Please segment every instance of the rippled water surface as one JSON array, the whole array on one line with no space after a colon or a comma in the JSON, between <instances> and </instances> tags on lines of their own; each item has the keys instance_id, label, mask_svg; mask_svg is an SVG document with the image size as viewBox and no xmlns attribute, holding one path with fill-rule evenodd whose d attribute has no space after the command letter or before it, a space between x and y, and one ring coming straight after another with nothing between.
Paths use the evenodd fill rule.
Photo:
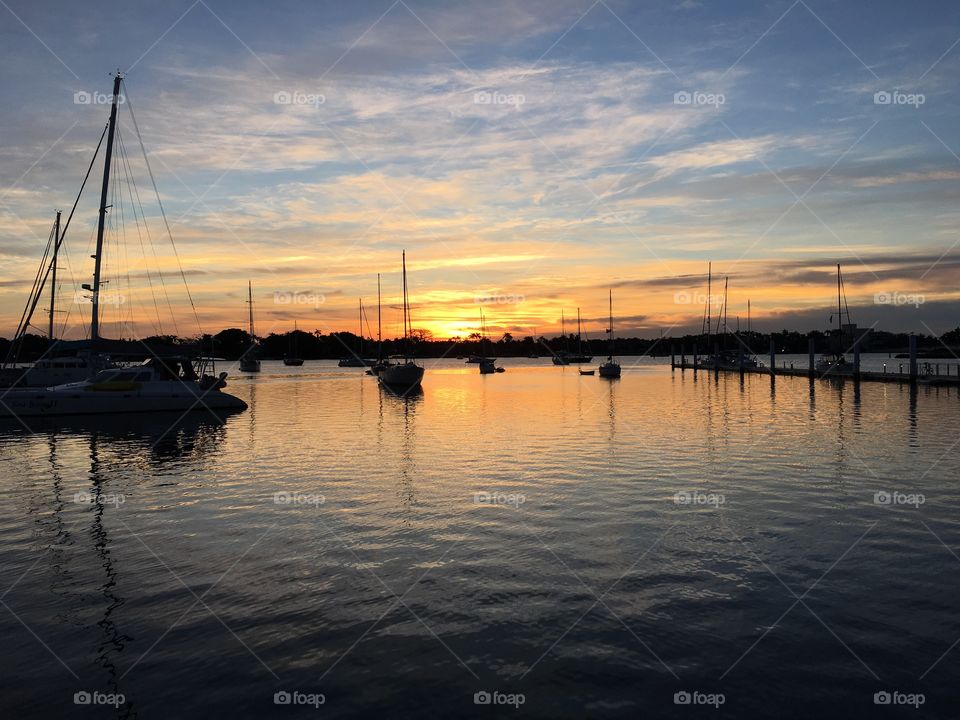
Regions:
<instances>
[{"instance_id":1,"label":"rippled water surface","mask_svg":"<svg viewBox=\"0 0 960 720\"><path fill-rule=\"evenodd\" d=\"M398 399L361 371L310 361L299 369L265 362L260 376L234 376L228 388L251 404L248 411L222 419L200 411L171 426L172 416L0 427L1 699L4 717L613 717L958 717L960 660L960 533L956 487L960 478L960 399L956 389L746 377L672 372L660 362L626 360L623 379L612 382L534 360L505 360L506 374L487 376L455 360L428 362L423 394ZM924 693L921 709L876 707L875 692ZM275 692L323 695L320 709L274 705ZM77 692L124 695L119 708L74 705ZM523 702L522 707L474 704L475 692L497 692ZM674 694L686 692L697 702L722 693L720 708L677 705Z\"/></svg>"}]
</instances>

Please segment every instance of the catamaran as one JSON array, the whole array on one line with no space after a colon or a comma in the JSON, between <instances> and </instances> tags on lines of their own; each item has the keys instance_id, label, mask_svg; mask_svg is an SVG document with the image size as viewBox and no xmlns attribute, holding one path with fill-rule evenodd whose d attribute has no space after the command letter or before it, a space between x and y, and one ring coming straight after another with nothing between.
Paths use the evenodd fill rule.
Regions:
<instances>
[{"instance_id":1,"label":"catamaran","mask_svg":"<svg viewBox=\"0 0 960 720\"><path fill-rule=\"evenodd\" d=\"M380 383L395 389L413 389L420 386L424 375L424 368L418 365L411 359L410 348L410 329L411 329L405 256L405 251L403 251L402 260L403 300L403 347L404 353L401 362L390 365L381 371L378 376Z\"/></svg>"},{"instance_id":2,"label":"catamaran","mask_svg":"<svg viewBox=\"0 0 960 720\"><path fill-rule=\"evenodd\" d=\"M621 375L621 365L614 361L614 342L612 312L612 290L610 290L608 295L609 311L609 323L606 331L609 336L609 348L607 361L599 366L599 376L609 378L619 378Z\"/></svg>"},{"instance_id":3,"label":"catamaran","mask_svg":"<svg viewBox=\"0 0 960 720\"><path fill-rule=\"evenodd\" d=\"M201 357L197 368L182 349L164 357L144 343L134 343L143 347L139 354L149 357L139 366L104 369L84 381L61 384L43 389L11 389L0 395L0 416L24 417L199 410L241 410L247 407L245 401L224 392L226 372L215 376L207 373L208 359ZM83 284L83 289L90 292L91 312L89 340L69 343L69 347L78 347L92 357L103 357L110 346L118 347L123 344L103 338L101 334L101 294L104 283L104 240L107 212L121 197L110 198L110 173L117 127L117 113L121 91L122 75L118 72L114 77L112 100L108 123L104 131L106 145L97 230L92 284ZM95 158L103 142L103 135L94 154ZM144 160L149 168L149 161L144 150ZM162 214L162 205L157 192L157 199Z\"/></svg>"}]
</instances>

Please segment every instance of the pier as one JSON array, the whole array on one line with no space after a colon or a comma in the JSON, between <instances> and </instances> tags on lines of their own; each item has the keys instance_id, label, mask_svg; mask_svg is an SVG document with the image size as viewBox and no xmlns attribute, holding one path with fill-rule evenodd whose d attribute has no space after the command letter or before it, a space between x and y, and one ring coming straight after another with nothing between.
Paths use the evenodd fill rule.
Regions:
<instances>
[{"instance_id":1,"label":"pier","mask_svg":"<svg viewBox=\"0 0 960 720\"><path fill-rule=\"evenodd\" d=\"M772 342L765 364L760 355L740 349L734 362L721 358L720 346L715 345L712 355L700 356L697 346L693 347L692 354L688 356L685 347L681 345L678 356L675 345L671 346L671 370L720 373L759 374L771 376L807 377L811 379L850 379L856 382L881 382L907 384L943 385L960 387L960 363L918 362L916 336L911 336L909 358L898 362L895 368L888 370L885 363L883 371L861 371L859 341L852 348L853 362L841 365L835 364L826 369L819 369L814 341L810 338L806 363L802 367L795 362L777 364L777 354Z\"/></svg>"}]
</instances>

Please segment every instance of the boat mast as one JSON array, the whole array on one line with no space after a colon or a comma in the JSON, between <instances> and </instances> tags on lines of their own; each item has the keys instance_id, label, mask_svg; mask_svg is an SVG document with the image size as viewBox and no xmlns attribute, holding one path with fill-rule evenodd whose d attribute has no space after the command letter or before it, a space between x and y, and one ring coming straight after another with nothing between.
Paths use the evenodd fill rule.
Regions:
<instances>
[{"instance_id":1,"label":"boat mast","mask_svg":"<svg viewBox=\"0 0 960 720\"><path fill-rule=\"evenodd\" d=\"M710 352L710 342L712 331L712 262L708 262L708 291L706 300L707 308L707 321L706 325L707 329L707 351Z\"/></svg>"},{"instance_id":2,"label":"boat mast","mask_svg":"<svg viewBox=\"0 0 960 720\"><path fill-rule=\"evenodd\" d=\"M93 281L92 287L87 287L92 293L91 330L91 342L95 343L100 337L99 332L99 299L105 223L110 177L110 171L115 133L116 121L122 74L118 71L114 77L113 93L108 128L108 134L103 175L95 254L93 257L95 261Z\"/></svg>"},{"instance_id":3,"label":"boat mast","mask_svg":"<svg viewBox=\"0 0 960 720\"><path fill-rule=\"evenodd\" d=\"M578 350L578 355L582 355L581 323L580 309L578 306L577 311L577 328Z\"/></svg>"},{"instance_id":4,"label":"boat mast","mask_svg":"<svg viewBox=\"0 0 960 720\"><path fill-rule=\"evenodd\" d=\"M837 327L837 351L838 355L842 353L843 349L842 330L842 325L841 276L841 266L838 262L837 269L837 280L838 302Z\"/></svg>"},{"instance_id":5,"label":"boat mast","mask_svg":"<svg viewBox=\"0 0 960 720\"><path fill-rule=\"evenodd\" d=\"M49 313L49 324L48 337L51 342L54 340L54 319L56 296L56 285L57 259L60 242L61 210L56 210L55 232L54 249L51 264L51 291Z\"/></svg>"},{"instance_id":6,"label":"boat mast","mask_svg":"<svg viewBox=\"0 0 960 720\"><path fill-rule=\"evenodd\" d=\"M377 316L378 324L378 362L382 360L382 339L381 316L381 290L380 273L377 274L378 290L377 294L378 300L378 312Z\"/></svg>"},{"instance_id":7,"label":"boat mast","mask_svg":"<svg viewBox=\"0 0 960 720\"><path fill-rule=\"evenodd\" d=\"M402 253L402 269L403 291L403 312L404 334L404 344L405 360L409 359L408 319L408 296L407 281L405 261L405 249Z\"/></svg>"},{"instance_id":8,"label":"boat mast","mask_svg":"<svg viewBox=\"0 0 960 720\"><path fill-rule=\"evenodd\" d=\"M608 360L612 362L613 358L614 341L613 336L612 307L612 289L610 289L608 298L609 308L609 322L608 326L609 340L609 353Z\"/></svg>"},{"instance_id":9,"label":"boat mast","mask_svg":"<svg viewBox=\"0 0 960 720\"><path fill-rule=\"evenodd\" d=\"M565 333L565 318L564 311L565 310L561 309L561 333L563 338L564 346L565 351L569 349L568 339Z\"/></svg>"},{"instance_id":10,"label":"boat mast","mask_svg":"<svg viewBox=\"0 0 960 720\"><path fill-rule=\"evenodd\" d=\"M358 354L361 359L363 356L363 315L362 296L359 300L359 350Z\"/></svg>"},{"instance_id":11,"label":"boat mast","mask_svg":"<svg viewBox=\"0 0 960 720\"><path fill-rule=\"evenodd\" d=\"M253 342L255 337L254 330L254 316L253 311L252 288L252 283L248 279L248 301L247 301L249 308L249 332L251 343Z\"/></svg>"}]
</instances>

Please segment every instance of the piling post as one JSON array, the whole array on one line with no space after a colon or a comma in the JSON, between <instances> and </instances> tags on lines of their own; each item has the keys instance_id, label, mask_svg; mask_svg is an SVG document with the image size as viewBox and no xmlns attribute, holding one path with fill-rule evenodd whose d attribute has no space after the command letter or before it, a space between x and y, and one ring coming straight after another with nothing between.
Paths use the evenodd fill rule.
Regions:
<instances>
[{"instance_id":1,"label":"piling post","mask_svg":"<svg viewBox=\"0 0 960 720\"><path fill-rule=\"evenodd\" d=\"M911 334L909 340L909 356L910 354L909 364L910 380L911 384L916 383L918 375L917 356L917 340L916 335Z\"/></svg>"},{"instance_id":2,"label":"piling post","mask_svg":"<svg viewBox=\"0 0 960 720\"><path fill-rule=\"evenodd\" d=\"M776 348L775 341L771 338L769 349L770 369L771 375L775 374Z\"/></svg>"},{"instance_id":3,"label":"piling post","mask_svg":"<svg viewBox=\"0 0 960 720\"><path fill-rule=\"evenodd\" d=\"M685 344L681 344L680 349L680 361L681 369L684 369L686 366L686 353Z\"/></svg>"},{"instance_id":4,"label":"piling post","mask_svg":"<svg viewBox=\"0 0 960 720\"><path fill-rule=\"evenodd\" d=\"M745 358L744 353L742 346L740 345L738 355L738 364L740 375L743 376L745 371L745 366L744 362Z\"/></svg>"},{"instance_id":5,"label":"piling post","mask_svg":"<svg viewBox=\"0 0 960 720\"><path fill-rule=\"evenodd\" d=\"M675 348L675 344L671 343L670 351L671 361L671 369L676 369Z\"/></svg>"},{"instance_id":6,"label":"piling post","mask_svg":"<svg viewBox=\"0 0 960 720\"><path fill-rule=\"evenodd\" d=\"M699 362L698 349L696 344L694 344L693 349L693 364L694 374L697 371Z\"/></svg>"},{"instance_id":7,"label":"piling post","mask_svg":"<svg viewBox=\"0 0 960 720\"><path fill-rule=\"evenodd\" d=\"M815 339L811 336L808 340L808 373L811 379L815 377Z\"/></svg>"},{"instance_id":8,"label":"piling post","mask_svg":"<svg viewBox=\"0 0 960 720\"><path fill-rule=\"evenodd\" d=\"M719 378L720 354L720 348L719 343L714 343L714 353L713 364L715 377Z\"/></svg>"},{"instance_id":9,"label":"piling post","mask_svg":"<svg viewBox=\"0 0 960 720\"><path fill-rule=\"evenodd\" d=\"M860 367L861 363L860 350L860 339L859 337L855 340L853 349L854 359L853 377L855 381L859 381L860 377Z\"/></svg>"}]
</instances>

